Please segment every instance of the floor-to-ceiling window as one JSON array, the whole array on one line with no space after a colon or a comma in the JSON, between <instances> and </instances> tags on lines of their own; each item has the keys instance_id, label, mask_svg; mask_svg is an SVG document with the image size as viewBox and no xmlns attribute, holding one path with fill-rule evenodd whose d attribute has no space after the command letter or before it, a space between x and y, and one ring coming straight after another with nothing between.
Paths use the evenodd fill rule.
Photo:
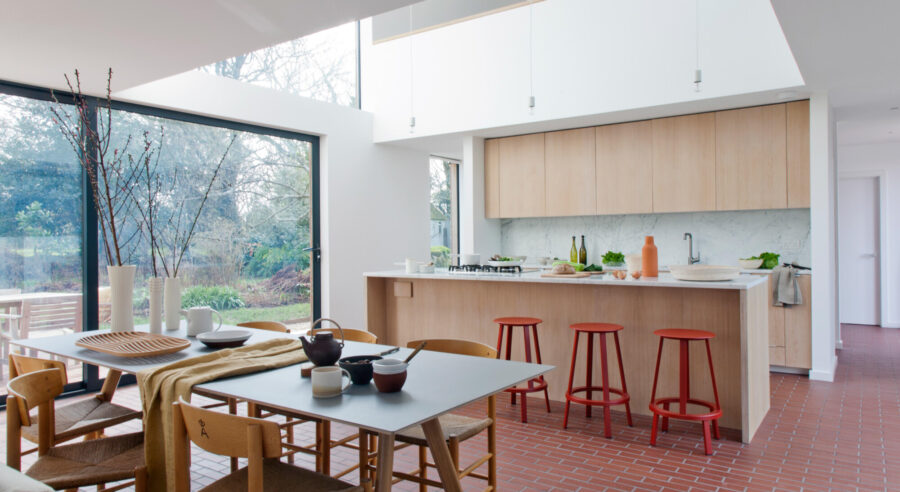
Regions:
<instances>
[{"instance_id":1,"label":"floor-to-ceiling window","mask_svg":"<svg viewBox=\"0 0 900 492\"><path fill-rule=\"evenodd\" d=\"M446 158L433 156L430 160L430 215L431 255L436 267L447 267L452 263L453 255L459 254L459 214L458 191L458 176L459 162L455 160Z\"/></svg>"},{"instance_id":2,"label":"floor-to-ceiling window","mask_svg":"<svg viewBox=\"0 0 900 492\"><path fill-rule=\"evenodd\" d=\"M138 266L133 303L136 325L148 322L148 277L172 274L176 265L184 285L182 307L208 305L220 311L228 324L251 320L304 321L318 314L318 260L309 252L318 248L318 137L114 102L110 116L102 106L98 111L100 121L111 121L110 148L138 156L146 145L159 150L152 162L156 193L158 250L154 262L140 206L125 206L122 216L122 261ZM89 189L75 152L54 123L50 91L0 83L0 210L0 317L1 365L6 366L10 339L108 328L108 282L105 246L93 215ZM69 362L71 389L97 386L104 373ZM40 308L55 302L54 321L40 323ZM192 233L188 248L179 248L176 236ZM0 377L0 404L4 402L6 367ZM137 191L146 189L140 177L133 182ZM132 198L147 204L141 194Z\"/></svg>"}]
</instances>

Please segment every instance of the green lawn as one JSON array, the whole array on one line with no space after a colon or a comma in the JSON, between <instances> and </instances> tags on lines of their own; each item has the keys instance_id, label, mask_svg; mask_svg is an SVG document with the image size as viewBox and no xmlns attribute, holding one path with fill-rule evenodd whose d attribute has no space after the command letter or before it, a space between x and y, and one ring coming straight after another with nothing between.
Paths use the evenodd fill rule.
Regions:
<instances>
[{"instance_id":1,"label":"green lawn","mask_svg":"<svg viewBox=\"0 0 900 492\"><path fill-rule=\"evenodd\" d=\"M289 305L273 307L259 308L244 308L221 311L222 317L225 324L235 324L243 322L260 320L273 321L282 321L306 318L310 316L310 306L307 302ZM149 323L148 318L144 317L136 316L134 321L136 325L145 324Z\"/></svg>"}]
</instances>

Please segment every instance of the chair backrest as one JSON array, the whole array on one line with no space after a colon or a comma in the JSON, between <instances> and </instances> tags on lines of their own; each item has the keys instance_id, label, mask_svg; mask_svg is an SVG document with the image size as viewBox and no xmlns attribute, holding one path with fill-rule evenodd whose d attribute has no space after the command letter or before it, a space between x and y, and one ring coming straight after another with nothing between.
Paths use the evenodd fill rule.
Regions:
<instances>
[{"instance_id":1,"label":"chair backrest","mask_svg":"<svg viewBox=\"0 0 900 492\"><path fill-rule=\"evenodd\" d=\"M377 336L367 331L344 328L342 329L345 340L366 343L377 343ZM336 328L318 328L316 329L310 329L307 333L308 336L312 336L319 333L332 333L335 338L339 339L342 333Z\"/></svg>"},{"instance_id":2,"label":"chair backrest","mask_svg":"<svg viewBox=\"0 0 900 492\"><path fill-rule=\"evenodd\" d=\"M424 350L436 351L461 355L466 355L490 358L496 358L497 354L495 349L487 345L480 342L458 339L425 339L411 341L407 343L407 348L415 348L424 341L428 343Z\"/></svg>"},{"instance_id":3,"label":"chair backrest","mask_svg":"<svg viewBox=\"0 0 900 492\"><path fill-rule=\"evenodd\" d=\"M63 390L62 378L58 373L60 369L53 368L40 370L19 376L9 381L7 385L8 396L16 400L21 426L30 426L32 422L29 413L31 409L48 403L52 404L54 398L61 394ZM12 425L12 422L7 422L7 425Z\"/></svg>"},{"instance_id":4,"label":"chair backrest","mask_svg":"<svg viewBox=\"0 0 900 492\"><path fill-rule=\"evenodd\" d=\"M37 371L47 369L59 369L63 387L68 382L67 379L66 365L61 361L45 359L11 353L9 354L10 370L10 379Z\"/></svg>"},{"instance_id":5,"label":"chair backrest","mask_svg":"<svg viewBox=\"0 0 900 492\"><path fill-rule=\"evenodd\" d=\"M275 321L250 321L248 322L238 323L237 326L284 333L286 333L289 331L286 325L282 323Z\"/></svg>"},{"instance_id":6,"label":"chair backrest","mask_svg":"<svg viewBox=\"0 0 900 492\"><path fill-rule=\"evenodd\" d=\"M70 329L75 332L81 332L82 312L82 299L80 295L76 296L35 300L27 300L23 302L21 324L20 329L24 335L32 331L66 329Z\"/></svg>"},{"instance_id":7,"label":"chair backrest","mask_svg":"<svg viewBox=\"0 0 900 492\"><path fill-rule=\"evenodd\" d=\"M282 454L280 428L276 422L255 418L232 415L204 409L190 404L180 398L173 406L173 440L176 471L175 475L176 491L190 490L190 480L189 473L190 461L189 442L193 442L201 448L215 454L248 459L249 490L262 490L262 458L279 458Z\"/></svg>"}]
</instances>

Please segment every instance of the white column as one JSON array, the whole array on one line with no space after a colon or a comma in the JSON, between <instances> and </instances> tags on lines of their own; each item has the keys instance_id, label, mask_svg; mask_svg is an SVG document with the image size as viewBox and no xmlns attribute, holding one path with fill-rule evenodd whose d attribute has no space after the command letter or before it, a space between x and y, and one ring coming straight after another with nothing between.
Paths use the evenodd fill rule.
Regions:
<instances>
[{"instance_id":1,"label":"white column","mask_svg":"<svg viewBox=\"0 0 900 492\"><path fill-rule=\"evenodd\" d=\"M463 140L463 152L460 170L459 188L460 200L460 253L478 253L482 255L482 262L493 254L501 252L501 231L499 219L486 219L484 212L484 138L467 136Z\"/></svg>"},{"instance_id":2,"label":"white column","mask_svg":"<svg viewBox=\"0 0 900 492\"><path fill-rule=\"evenodd\" d=\"M837 216L836 189L837 185L835 161L835 128L832 110L826 93L815 93L810 98L810 196L812 295L812 368L809 375L813 380L833 381L837 360L835 349L839 335L838 298L837 281L838 277L836 224Z\"/></svg>"}]
</instances>

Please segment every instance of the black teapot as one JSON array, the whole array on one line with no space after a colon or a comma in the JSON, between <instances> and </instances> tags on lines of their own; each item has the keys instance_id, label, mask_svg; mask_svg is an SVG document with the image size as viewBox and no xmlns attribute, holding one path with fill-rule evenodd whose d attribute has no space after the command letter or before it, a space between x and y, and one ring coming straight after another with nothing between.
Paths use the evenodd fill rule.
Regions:
<instances>
[{"instance_id":1,"label":"black teapot","mask_svg":"<svg viewBox=\"0 0 900 492\"><path fill-rule=\"evenodd\" d=\"M311 335L309 339L303 336L299 337L303 347L303 349L309 360L317 366L330 366L335 364L341 357L344 340L343 332L339 324L333 320L325 318L314 321L308 333ZM315 335L317 329L314 327L324 321L330 321L336 326L341 335L341 341L339 342L335 339L333 333L329 331L323 331Z\"/></svg>"}]
</instances>

